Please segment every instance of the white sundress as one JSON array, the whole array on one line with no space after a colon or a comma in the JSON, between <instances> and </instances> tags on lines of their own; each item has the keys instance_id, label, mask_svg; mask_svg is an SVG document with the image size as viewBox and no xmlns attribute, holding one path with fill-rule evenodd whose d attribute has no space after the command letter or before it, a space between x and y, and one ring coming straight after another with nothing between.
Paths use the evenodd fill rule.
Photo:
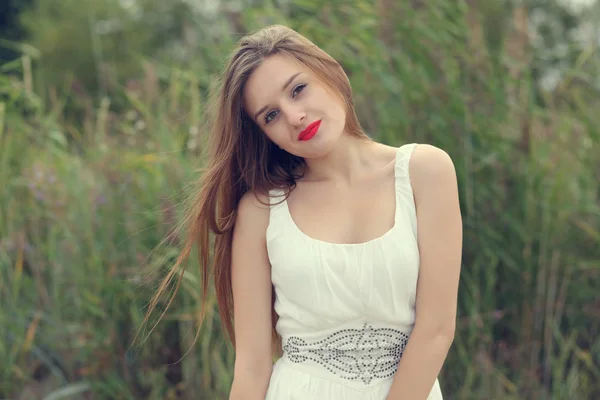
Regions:
<instances>
[{"instance_id":1,"label":"white sundress","mask_svg":"<svg viewBox=\"0 0 600 400\"><path fill-rule=\"evenodd\" d=\"M283 190L272 190L270 219L266 234L267 248L272 270L271 275L275 291L275 309L279 317L276 328L282 339L284 354L274 365L265 400L384 400L388 393L404 348L412 331L415 318L415 298L420 259L417 242L417 226L415 206L408 168L410 156L417 144L411 143L397 149L395 164L396 210L394 226L382 236L364 243L352 244L338 244L321 241L307 236L295 225L286 201L280 203ZM439 384L437 379L427 400L443 400Z\"/></svg>"}]
</instances>

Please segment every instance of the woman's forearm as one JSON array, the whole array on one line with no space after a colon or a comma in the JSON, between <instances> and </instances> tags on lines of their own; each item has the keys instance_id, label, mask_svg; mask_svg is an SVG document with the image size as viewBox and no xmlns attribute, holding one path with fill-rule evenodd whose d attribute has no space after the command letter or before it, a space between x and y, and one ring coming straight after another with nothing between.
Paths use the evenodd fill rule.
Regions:
<instances>
[{"instance_id":1,"label":"woman's forearm","mask_svg":"<svg viewBox=\"0 0 600 400\"><path fill-rule=\"evenodd\" d=\"M452 342L452 337L449 335L421 335L417 333L411 336L401 360L386 400L398 400L402 399L421 400L426 400L431 390L440 371Z\"/></svg>"},{"instance_id":2,"label":"woman's forearm","mask_svg":"<svg viewBox=\"0 0 600 400\"><path fill-rule=\"evenodd\" d=\"M234 378L231 388L229 400L264 400L266 395L270 379L270 370L269 372L259 373L248 372L246 373L238 373Z\"/></svg>"}]
</instances>

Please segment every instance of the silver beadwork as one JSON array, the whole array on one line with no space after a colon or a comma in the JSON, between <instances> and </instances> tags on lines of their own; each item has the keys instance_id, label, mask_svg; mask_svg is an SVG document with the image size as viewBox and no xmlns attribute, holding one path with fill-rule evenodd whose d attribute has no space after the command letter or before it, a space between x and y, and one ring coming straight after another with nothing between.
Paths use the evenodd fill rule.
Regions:
<instances>
[{"instance_id":1,"label":"silver beadwork","mask_svg":"<svg viewBox=\"0 0 600 400\"><path fill-rule=\"evenodd\" d=\"M401 357L409 337L403 332L390 328L374 328L370 325L365 323L362 329L346 329L338 331L317 342L309 343L299 337L293 336L288 338L283 348L291 362L300 363L310 360L320 364L334 374L349 380L362 380L365 384L369 384L373 378L388 378L395 374Z\"/></svg>"}]
</instances>

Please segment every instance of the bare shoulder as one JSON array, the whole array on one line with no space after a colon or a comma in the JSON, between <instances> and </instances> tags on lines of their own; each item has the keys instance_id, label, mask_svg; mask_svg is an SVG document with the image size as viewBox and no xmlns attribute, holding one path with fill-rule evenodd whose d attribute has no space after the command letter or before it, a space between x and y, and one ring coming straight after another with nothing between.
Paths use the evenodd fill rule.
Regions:
<instances>
[{"instance_id":1,"label":"bare shoulder","mask_svg":"<svg viewBox=\"0 0 600 400\"><path fill-rule=\"evenodd\" d=\"M265 228L268 224L270 207L269 206L269 197L264 194L257 193L253 191L247 191L241 198L238 204L237 211L237 219L236 223L247 224L254 226L257 229Z\"/></svg>"},{"instance_id":2,"label":"bare shoulder","mask_svg":"<svg viewBox=\"0 0 600 400\"><path fill-rule=\"evenodd\" d=\"M414 149L409 162L409 172L415 196L415 201L421 200L422 196L437 194L453 195L456 191L456 173L453 161L447 152L435 146L427 144L419 144Z\"/></svg>"},{"instance_id":3,"label":"bare shoulder","mask_svg":"<svg viewBox=\"0 0 600 400\"><path fill-rule=\"evenodd\" d=\"M265 259L264 254L266 254L266 232L269 222L269 200L268 196L255 193L254 191L247 191L241 198L238 204L236 212L236 218L233 231L233 239L232 248L235 259L236 254L244 254L253 253L255 260L260 259ZM245 261L241 262L241 265L256 264ZM238 264L234 263L234 270Z\"/></svg>"}]
</instances>

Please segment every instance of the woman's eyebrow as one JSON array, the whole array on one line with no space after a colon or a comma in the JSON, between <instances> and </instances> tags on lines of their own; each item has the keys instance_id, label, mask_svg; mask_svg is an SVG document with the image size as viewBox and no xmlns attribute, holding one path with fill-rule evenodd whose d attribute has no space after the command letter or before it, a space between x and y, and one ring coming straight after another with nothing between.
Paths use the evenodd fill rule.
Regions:
<instances>
[{"instance_id":1,"label":"woman's eyebrow","mask_svg":"<svg viewBox=\"0 0 600 400\"><path fill-rule=\"evenodd\" d=\"M286 89L291 83L301 72L298 72L291 76L285 83L282 88L282 92L286 90ZM268 107L268 105L267 105L263 107L255 114L254 119L256 120L260 114L264 112Z\"/></svg>"}]
</instances>

